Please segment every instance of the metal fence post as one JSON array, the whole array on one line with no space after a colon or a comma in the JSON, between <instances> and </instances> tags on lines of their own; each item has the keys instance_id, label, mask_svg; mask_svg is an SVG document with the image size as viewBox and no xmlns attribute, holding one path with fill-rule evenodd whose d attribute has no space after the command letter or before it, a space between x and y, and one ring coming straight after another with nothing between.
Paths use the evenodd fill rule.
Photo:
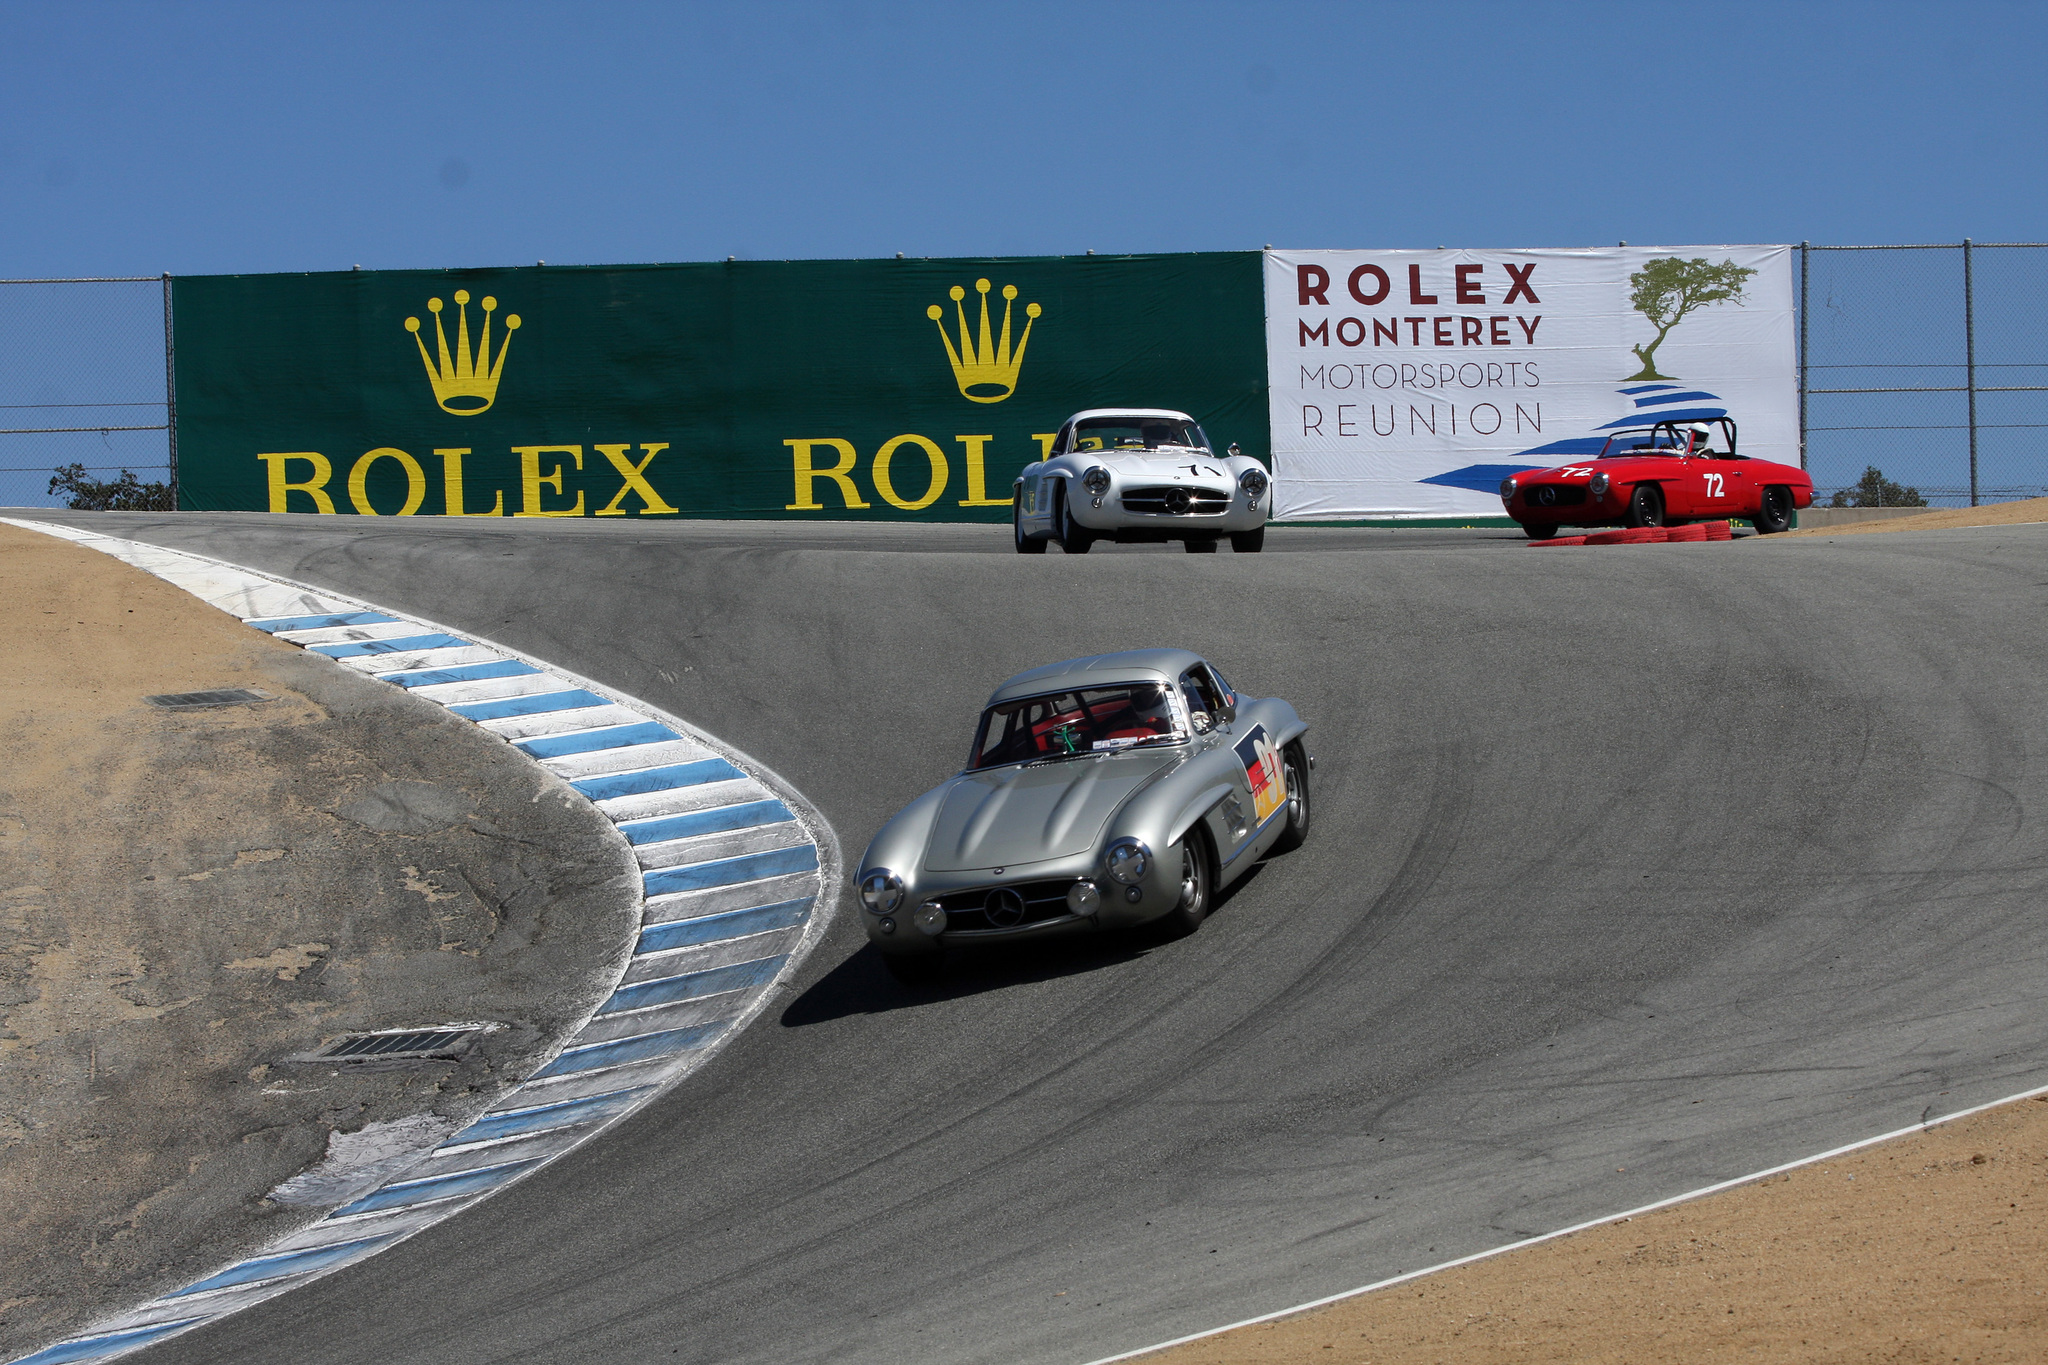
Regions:
<instances>
[{"instance_id":1,"label":"metal fence post","mask_svg":"<svg viewBox=\"0 0 2048 1365\"><path fill-rule=\"evenodd\" d=\"M162 276L165 365L168 480L174 507L181 501L178 458L172 294L171 275L166 271Z\"/></svg>"},{"instance_id":2,"label":"metal fence post","mask_svg":"<svg viewBox=\"0 0 2048 1365\"><path fill-rule=\"evenodd\" d=\"M1962 242L1965 283L1966 371L1968 413L1970 506L1979 506L1977 391L1974 351L1974 304L1972 262L1973 242L1967 238Z\"/></svg>"},{"instance_id":3,"label":"metal fence post","mask_svg":"<svg viewBox=\"0 0 2048 1365\"><path fill-rule=\"evenodd\" d=\"M1798 408L1800 468L1807 469L1807 418L1808 300L1810 241L1802 241L1800 248L1800 278L1798 356Z\"/></svg>"}]
</instances>

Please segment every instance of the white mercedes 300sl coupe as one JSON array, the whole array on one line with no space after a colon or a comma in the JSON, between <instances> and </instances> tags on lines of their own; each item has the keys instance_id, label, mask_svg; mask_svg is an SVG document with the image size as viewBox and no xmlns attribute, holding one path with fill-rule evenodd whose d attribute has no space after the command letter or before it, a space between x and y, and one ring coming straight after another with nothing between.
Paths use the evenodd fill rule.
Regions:
<instances>
[{"instance_id":1,"label":"white mercedes 300sl coupe","mask_svg":"<svg viewBox=\"0 0 2048 1365\"><path fill-rule=\"evenodd\" d=\"M1259 552L1270 507L1270 479L1264 466L1232 445L1224 457L1214 455L1200 426L1185 413L1160 409L1094 409L1077 413L1063 424L1045 460L1025 467L1015 484L1013 519L1017 552L1040 553L1055 539L1070 554L1086 553L1097 539L1121 543L1181 541L1189 553L1213 552L1226 534L1237 553Z\"/></svg>"}]
</instances>

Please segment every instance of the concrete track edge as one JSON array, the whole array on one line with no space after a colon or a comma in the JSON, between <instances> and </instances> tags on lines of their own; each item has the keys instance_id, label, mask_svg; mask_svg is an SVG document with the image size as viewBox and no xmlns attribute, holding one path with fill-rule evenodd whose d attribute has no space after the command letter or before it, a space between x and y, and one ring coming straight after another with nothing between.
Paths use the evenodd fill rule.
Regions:
<instances>
[{"instance_id":1,"label":"concrete track edge","mask_svg":"<svg viewBox=\"0 0 2048 1365\"><path fill-rule=\"evenodd\" d=\"M1300 1304L1090 1361L1085 1365L1114 1365L1245 1328L1294 1317L1374 1292L1607 1225L1693 1201L1763 1179L1843 1156L2013 1103L2048 1095L2046 1084L1897 1129L1632 1208L1609 1213L1559 1229L1411 1271Z\"/></svg>"},{"instance_id":2,"label":"concrete track edge","mask_svg":"<svg viewBox=\"0 0 2048 1365\"><path fill-rule=\"evenodd\" d=\"M282 638L433 701L495 733L596 805L633 849L642 871L641 929L609 998L558 1045L535 1072L407 1169L267 1249L30 1354L13 1365L108 1360L187 1332L368 1258L516 1183L634 1113L696 1070L757 1016L819 941L838 897L843 864L835 833L823 816L774 770L665 710L481 637L227 561L25 519L0 520L110 554Z\"/></svg>"}]
</instances>

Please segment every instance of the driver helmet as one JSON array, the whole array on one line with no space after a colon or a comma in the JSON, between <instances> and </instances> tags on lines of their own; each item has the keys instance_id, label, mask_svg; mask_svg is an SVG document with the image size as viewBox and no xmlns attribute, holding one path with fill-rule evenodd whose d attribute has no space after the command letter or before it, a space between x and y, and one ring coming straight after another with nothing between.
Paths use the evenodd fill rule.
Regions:
<instances>
[{"instance_id":1,"label":"driver helmet","mask_svg":"<svg viewBox=\"0 0 2048 1365\"><path fill-rule=\"evenodd\" d=\"M1690 449L1703 449L1710 445L1712 438L1712 430L1705 422L1695 422L1687 429L1692 438L1690 445Z\"/></svg>"},{"instance_id":2,"label":"driver helmet","mask_svg":"<svg viewBox=\"0 0 2048 1365\"><path fill-rule=\"evenodd\" d=\"M1131 696L1131 705L1136 715L1144 722L1157 725L1163 730L1174 729L1174 719L1169 696L1169 690L1163 685L1135 688Z\"/></svg>"}]
</instances>

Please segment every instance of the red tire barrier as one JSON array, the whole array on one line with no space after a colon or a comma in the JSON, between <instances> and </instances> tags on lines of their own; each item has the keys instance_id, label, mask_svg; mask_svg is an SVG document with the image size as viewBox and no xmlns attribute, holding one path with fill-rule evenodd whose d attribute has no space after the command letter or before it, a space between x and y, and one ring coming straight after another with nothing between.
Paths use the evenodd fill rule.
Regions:
<instances>
[{"instance_id":1,"label":"red tire barrier","mask_svg":"<svg viewBox=\"0 0 2048 1365\"><path fill-rule=\"evenodd\" d=\"M1581 535L1540 540L1530 542L1530 547L1572 546L1587 544L1587 537Z\"/></svg>"},{"instance_id":2,"label":"red tire barrier","mask_svg":"<svg viewBox=\"0 0 2048 1365\"><path fill-rule=\"evenodd\" d=\"M1667 542L1703 542L1708 538L1705 526L1700 524L1693 524L1669 528L1666 538Z\"/></svg>"},{"instance_id":3,"label":"red tire barrier","mask_svg":"<svg viewBox=\"0 0 2048 1365\"><path fill-rule=\"evenodd\" d=\"M1624 528L1588 534L1584 539L1586 545L1614 545L1630 543L1629 537L1632 531L1628 528Z\"/></svg>"},{"instance_id":4,"label":"red tire barrier","mask_svg":"<svg viewBox=\"0 0 2048 1365\"><path fill-rule=\"evenodd\" d=\"M1712 541L1725 541L1733 539L1731 522L1723 521L1703 523L1706 539Z\"/></svg>"}]
</instances>

